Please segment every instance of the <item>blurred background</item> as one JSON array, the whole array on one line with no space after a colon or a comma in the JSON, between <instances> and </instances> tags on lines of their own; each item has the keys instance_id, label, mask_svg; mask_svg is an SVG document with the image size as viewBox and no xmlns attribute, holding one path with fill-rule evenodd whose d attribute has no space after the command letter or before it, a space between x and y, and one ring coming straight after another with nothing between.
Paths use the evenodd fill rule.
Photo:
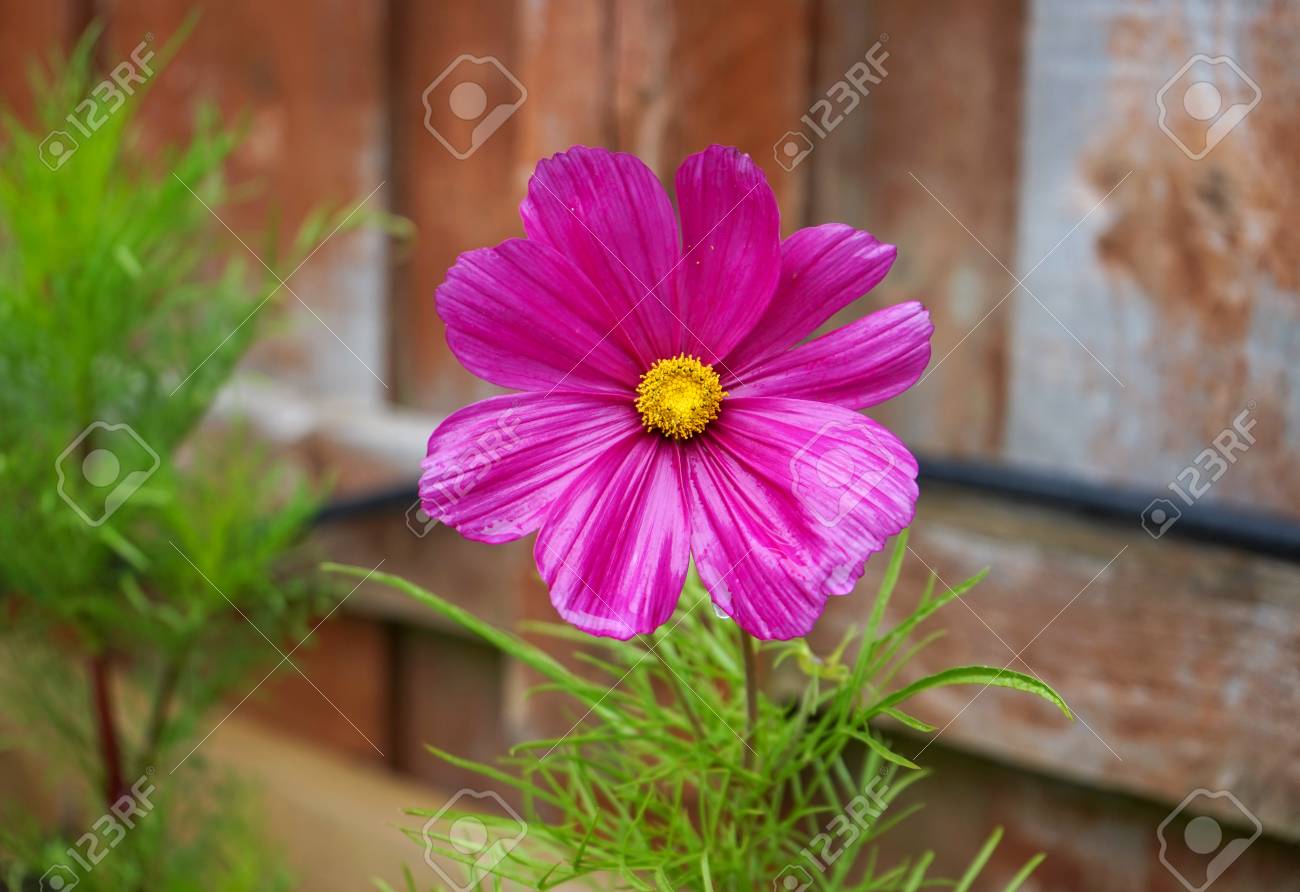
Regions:
<instances>
[{"instance_id":1,"label":"blurred background","mask_svg":"<svg viewBox=\"0 0 1300 892\"><path fill-rule=\"evenodd\" d=\"M922 457L923 485L904 586L914 598L930 571L953 585L987 565L992 575L967 604L943 611L947 636L917 669L978 662L1035 674L1059 689L1080 719L1067 725L1051 707L1008 692L949 689L915 711L942 731L914 745L937 776L917 789L929 806L892 836L891 849L935 848L958 871L994 824L1008 831L992 876L1004 878L1036 850L1050 854L1028 889L1130 892L1188 889L1178 870L1210 876L1216 891L1300 889L1300 247L1300 4L1292 2L840 2L836 0L479 2L199 2L202 17L145 99L143 146L185 133L204 100L249 128L230 165L233 181L261 184L268 194L221 215L234 244L276 210L287 232L318 201L401 214L415 227L405 244L373 229L333 237L288 280L273 334L257 346L215 416L251 415L255 432L291 462L336 485L315 534L328 557L405 575L503 626L554 616L531 562L531 542L483 547L429 522L413 502L423 444L440 417L491 392L449 354L431 296L458 253L522 234L517 209L536 159L579 143L636 152L668 182L681 158L712 143L739 145L762 165L779 199L786 233L815 222L846 221L900 247L892 275L838 323L903 299L924 300L936 323L932 364L919 385L874 413ZM421 854L394 831L405 806L432 806L469 779L425 751L424 742L480 759L556 724L522 696L531 679L517 666L389 593L363 585L319 628L296 673L275 675L203 744L215 758L253 777L308 889L355 889ZM108 72L144 41L164 42L190 14L193 0L0 0L0 104L27 115L26 69L102 21L97 65ZM814 636L828 648L868 602L837 598ZM1211 815L1223 842L1184 832L1194 814ZM46 163L65 164L76 146L54 140ZM0 761L10 787L21 786L22 765Z\"/></svg>"}]
</instances>

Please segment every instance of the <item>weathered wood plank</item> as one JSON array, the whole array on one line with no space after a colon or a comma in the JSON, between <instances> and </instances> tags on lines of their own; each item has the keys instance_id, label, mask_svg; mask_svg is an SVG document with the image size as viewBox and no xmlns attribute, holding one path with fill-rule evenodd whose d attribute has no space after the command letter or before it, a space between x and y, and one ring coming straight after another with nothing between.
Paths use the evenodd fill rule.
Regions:
<instances>
[{"instance_id":1,"label":"weathered wood plank","mask_svg":"<svg viewBox=\"0 0 1300 892\"><path fill-rule=\"evenodd\" d=\"M804 0L766 0L739 4L681 1L665 5L659 27L670 29L671 41L659 58L670 114L654 114L650 121L641 123L641 141L658 142L659 174L669 181L681 159L714 143L735 146L752 155L770 181L782 212L784 233L800 227L804 216L805 183L800 176L787 174L774 157L774 146L807 109L811 44L809 3ZM657 139L648 135L646 123L661 127ZM634 12L628 26L633 27L640 21ZM636 128L638 124L625 121L624 128ZM657 41L643 37L644 43L654 46Z\"/></svg>"},{"instance_id":2,"label":"weathered wood plank","mask_svg":"<svg viewBox=\"0 0 1300 892\"><path fill-rule=\"evenodd\" d=\"M1160 862L1157 829L1171 811L1171 806L1101 793L936 746L926 753L935 775L903 794L900 806L923 803L927 806L884 837L884 850L896 860L930 847L937 850L936 873L959 876L994 827L1005 828L1004 838L976 889L1001 890L1028 859L1041 851L1048 857L1023 888L1024 892L1184 892L1185 888ZM1296 890L1300 869L1300 850L1265 836L1252 843L1211 886L1217 892L1257 892L1261 890ZM1176 819L1168 828L1168 859L1196 886L1206 881L1205 867L1215 854L1199 856L1185 848L1182 823ZM1239 837L1242 828L1224 823L1224 842Z\"/></svg>"},{"instance_id":3,"label":"weathered wood plank","mask_svg":"<svg viewBox=\"0 0 1300 892\"><path fill-rule=\"evenodd\" d=\"M815 147L803 164L813 172L812 220L849 222L899 246L899 257L890 275L865 303L849 308L832 323L838 325L885 305L918 298L930 308L935 326L931 375L909 393L872 412L915 447L942 455L995 455L1002 449L1006 411L1007 307L988 315L1014 283L962 225L1007 264L1015 247L1025 8L1023 2L857 3L848 1L824 3L818 31L820 48L814 93L820 98L879 42L887 74L824 139L808 134Z\"/></svg>"},{"instance_id":4,"label":"weathered wood plank","mask_svg":"<svg viewBox=\"0 0 1300 892\"><path fill-rule=\"evenodd\" d=\"M531 166L517 162L516 148L520 137L519 115L505 115L522 97L512 79L518 80L522 62L515 2L504 0L451 6L414 0L394 0L391 11L391 118L394 210L412 220L418 236L394 272L392 304L392 342L396 396L403 404L447 412L492 392L490 387L464 371L446 346L444 327L434 311L433 294L460 253L523 234L517 211ZM484 114L466 123L451 109L451 91L463 83L484 89ZM473 129L492 115L495 108L504 116L496 128ZM427 121L465 158L460 159L425 126ZM520 111L536 100L527 84L519 81L528 92Z\"/></svg>"},{"instance_id":5,"label":"weathered wood plank","mask_svg":"<svg viewBox=\"0 0 1300 892\"><path fill-rule=\"evenodd\" d=\"M203 15L169 67L157 77L142 110L145 151L188 133L200 105L214 103L229 122L247 114L248 134L229 164L232 182L262 187L267 197L219 210L233 233L230 249L244 252L235 235L261 256L268 250L261 237L270 213L279 213L281 242L285 247L307 213L325 203L332 209L350 210L384 181L384 11L376 4L348 5L346 13L329 14L307 0L269 5L252 1L199 3ZM311 393L349 401L376 402L386 396L386 236L372 229L334 237L300 269L267 307L281 323L252 353L251 364ZM102 10L107 24L104 58L112 64L151 34L153 47L162 47L195 6L178 0L109 1ZM388 189L380 188L365 205L380 210L388 200ZM310 39L304 39L304 23L310 23Z\"/></svg>"},{"instance_id":6,"label":"weathered wood plank","mask_svg":"<svg viewBox=\"0 0 1300 892\"><path fill-rule=\"evenodd\" d=\"M965 664L983 664L1036 673L1062 693L1081 719L1071 725L1049 704L998 689L952 688L918 699L915 713L942 729L939 740L1083 783L1175 803L1196 787L1232 790L1276 835L1300 839L1300 742L1293 731L1300 725L1300 566L1194 543L1151 539L1138 528L1102 526L1051 509L1008 503L932 485L922 495L896 611L913 605L930 567L950 586L988 566L989 580L927 622L930 630L943 629L946 636L918 658L911 674ZM885 561L874 558L858 594L834 601L814 633L829 648L848 622L861 621Z\"/></svg>"},{"instance_id":7,"label":"weathered wood plank","mask_svg":"<svg viewBox=\"0 0 1300 892\"><path fill-rule=\"evenodd\" d=\"M1014 269L1025 274L1114 187L1114 193L1025 282L1047 309L1022 291L1007 302L1013 335L1006 441L1007 459L1102 480L1162 489L1246 408L1253 409L1257 442L1219 481L1206 498L1300 516L1300 480L1295 459L1300 442L1300 382L1294 357L1300 352L1300 249L1294 225L1300 194L1293 172L1299 139L1300 75L1293 64L1300 14L1295 5L1260 3L1133 7L1098 0L1066 6L1036 2L1031 30L1020 232ZM1199 66L1171 84L1165 96L1173 131L1199 153L1213 120L1198 123L1185 113L1183 99L1192 83L1213 77L1225 108L1253 95L1242 74L1258 84L1263 98L1202 160L1193 160L1160 127L1156 97L1193 53L1230 56L1241 74L1225 63Z\"/></svg>"},{"instance_id":8,"label":"weathered wood plank","mask_svg":"<svg viewBox=\"0 0 1300 892\"><path fill-rule=\"evenodd\" d=\"M554 0L530 4L521 18L520 51L521 64L520 77L529 87L529 101L519 110L518 166L529 173L539 159L579 144L619 148L611 130L615 46L610 37L615 7L597 0Z\"/></svg>"}]
</instances>

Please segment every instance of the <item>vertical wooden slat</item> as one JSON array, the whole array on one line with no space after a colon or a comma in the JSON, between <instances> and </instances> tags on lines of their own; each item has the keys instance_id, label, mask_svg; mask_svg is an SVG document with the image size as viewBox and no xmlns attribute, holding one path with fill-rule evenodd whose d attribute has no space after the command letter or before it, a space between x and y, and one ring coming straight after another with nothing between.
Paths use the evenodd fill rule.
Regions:
<instances>
[{"instance_id":1,"label":"vertical wooden slat","mask_svg":"<svg viewBox=\"0 0 1300 892\"><path fill-rule=\"evenodd\" d=\"M804 182L800 176L788 174L775 161L774 146L806 110L810 43L807 0L763 0L742 5L708 4L684 0L670 5L668 21L673 33L667 68L671 113L663 116L662 159L661 175L669 176L684 157L715 143L733 145L750 154L768 176L782 211L784 233L799 227L803 215Z\"/></svg>"},{"instance_id":2,"label":"vertical wooden slat","mask_svg":"<svg viewBox=\"0 0 1300 892\"><path fill-rule=\"evenodd\" d=\"M528 170L516 163L516 147L520 137L518 113L504 123L467 158L460 161L425 128L424 90L462 55L494 58L517 78L521 69L515 3L510 0L451 5L404 0L394 0L390 63L393 67L391 128L395 210L412 220L419 235L394 275L392 345L397 398L405 404L446 412L491 392L489 387L463 370L447 348L442 324L434 312L433 294L459 253L523 234L517 212ZM448 76L454 80L475 80L491 90L491 99L499 99L506 86L493 68L462 61L460 70ZM521 111L534 100L531 89Z\"/></svg>"},{"instance_id":3,"label":"vertical wooden slat","mask_svg":"<svg viewBox=\"0 0 1300 892\"><path fill-rule=\"evenodd\" d=\"M670 74L673 33L672 5L669 0L621 0L611 5L610 41L614 49L613 90L611 97L612 126L615 141L619 148L637 155L662 176L671 176L676 160L665 156L666 149L664 135L675 112Z\"/></svg>"},{"instance_id":4,"label":"vertical wooden slat","mask_svg":"<svg viewBox=\"0 0 1300 892\"><path fill-rule=\"evenodd\" d=\"M516 152L519 170L530 173L537 160L578 144L620 148L612 131L611 98L616 84L613 60L615 49L609 37L614 13L612 5L592 0L561 0L557 2L529 3L521 12L520 40L521 76L529 90L529 100L519 112L519 140Z\"/></svg>"},{"instance_id":5,"label":"vertical wooden slat","mask_svg":"<svg viewBox=\"0 0 1300 892\"><path fill-rule=\"evenodd\" d=\"M609 37L615 47L612 125L619 148L640 155L670 187L676 168L686 156L715 143L733 145L751 154L767 175L778 197L785 231L796 228L802 218L804 191L803 179L788 174L774 161L773 146L785 131L795 126L806 105L809 52L809 4L803 1L738 4L627 0L614 5Z\"/></svg>"},{"instance_id":6,"label":"vertical wooden slat","mask_svg":"<svg viewBox=\"0 0 1300 892\"><path fill-rule=\"evenodd\" d=\"M879 40L888 55L885 78L836 129L816 145L806 163L814 172L812 220L848 222L899 246L899 257L890 275L866 302L843 313L837 324L892 303L919 298L929 307L936 327L931 376L911 392L873 412L917 448L943 454L993 454L1001 447L1005 414L1007 319L1005 305L981 322L1014 282L962 227L967 226L1002 262L1010 265L1014 249L1021 107L1024 4L1020 2L861 3L825 2L820 16L816 95L821 95ZM954 221L927 188L962 222Z\"/></svg>"},{"instance_id":7,"label":"vertical wooden slat","mask_svg":"<svg viewBox=\"0 0 1300 892\"><path fill-rule=\"evenodd\" d=\"M268 5L250 0L219 2L202 3L197 27L153 85L142 112L147 146L186 134L201 103L214 102L228 121L247 114L248 134L229 165L233 181L261 185L268 197L220 210L223 219L255 252L264 253L267 246L258 239L272 210L282 214L281 236L288 239L308 212L322 204L349 211L384 181L383 7L373 4L338 4L334 11L303 0ZM276 298L287 326L254 350L254 364L314 394L334 399L374 401L385 395L385 345L384 340L385 238L373 229L336 236L294 276ZM149 35L160 48L180 26L194 5L180 0L110 1L103 5L108 26L104 62L112 66ZM383 187L365 205L380 210L390 196ZM232 248L244 251L232 235Z\"/></svg>"}]
</instances>

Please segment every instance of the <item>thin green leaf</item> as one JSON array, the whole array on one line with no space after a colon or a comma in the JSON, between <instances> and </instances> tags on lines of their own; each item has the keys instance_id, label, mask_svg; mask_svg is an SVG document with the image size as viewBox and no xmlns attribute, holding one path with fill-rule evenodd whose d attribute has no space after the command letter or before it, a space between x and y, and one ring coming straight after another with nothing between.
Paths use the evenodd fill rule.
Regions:
<instances>
[{"instance_id":1,"label":"thin green leaf","mask_svg":"<svg viewBox=\"0 0 1300 892\"><path fill-rule=\"evenodd\" d=\"M1002 828L996 828L987 840L961 879L954 888L953 892L969 892L975 881L980 875L999 843L1003 833Z\"/></svg>"},{"instance_id":2,"label":"thin green leaf","mask_svg":"<svg viewBox=\"0 0 1300 892\"><path fill-rule=\"evenodd\" d=\"M883 713L904 725L912 729L922 733L929 733L935 731L936 727L920 720L898 709L890 707L882 711Z\"/></svg>"},{"instance_id":3,"label":"thin green leaf","mask_svg":"<svg viewBox=\"0 0 1300 892\"><path fill-rule=\"evenodd\" d=\"M1004 889L1004 892L1017 892L1020 888L1028 879L1046 857L1044 854L1038 854L1029 860L1008 884Z\"/></svg>"},{"instance_id":4,"label":"thin green leaf","mask_svg":"<svg viewBox=\"0 0 1300 892\"><path fill-rule=\"evenodd\" d=\"M888 746L870 734L857 734L856 737L885 760L891 763L913 770L918 770L919 766L908 759L890 750Z\"/></svg>"},{"instance_id":5,"label":"thin green leaf","mask_svg":"<svg viewBox=\"0 0 1300 892\"><path fill-rule=\"evenodd\" d=\"M1003 687L1034 694L1055 705L1068 718L1073 719L1073 714L1061 696L1048 685L1036 678L1012 670L981 666L967 666L942 671L923 678L886 697L868 709L868 714L878 714L928 689L959 685L978 685Z\"/></svg>"},{"instance_id":6,"label":"thin green leaf","mask_svg":"<svg viewBox=\"0 0 1300 892\"><path fill-rule=\"evenodd\" d=\"M925 879L925 875L935 856L932 852L925 852L918 859L915 865L905 881L901 892L916 892L921 886Z\"/></svg>"}]
</instances>

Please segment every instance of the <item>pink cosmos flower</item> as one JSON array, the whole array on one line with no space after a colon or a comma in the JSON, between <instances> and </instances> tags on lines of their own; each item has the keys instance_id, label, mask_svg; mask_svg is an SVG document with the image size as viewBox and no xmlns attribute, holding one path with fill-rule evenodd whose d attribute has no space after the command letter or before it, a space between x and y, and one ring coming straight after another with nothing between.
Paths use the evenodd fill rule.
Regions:
<instances>
[{"instance_id":1,"label":"pink cosmos flower","mask_svg":"<svg viewBox=\"0 0 1300 892\"><path fill-rule=\"evenodd\" d=\"M521 210L526 237L460 255L435 297L451 350L469 371L514 393L487 399L451 414L431 435L419 490L424 511L475 541L504 542L538 531L534 558L560 616L588 633L624 639L652 631L670 618L692 559L715 605L754 637L782 640L807 634L831 595L847 594L886 539L911 523L917 494L915 459L894 435L857 411L889 399L914 384L931 357L929 313L916 301L892 306L803 344L822 323L875 286L892 265L897 249L847 225L827 224L803 229L781 241L775 196L753 160L733 148L714 146L685 160L676 174L678 223L668 196L651 170L634 156L579 146L538 163Z\"/></svg>"}]
</instances>

